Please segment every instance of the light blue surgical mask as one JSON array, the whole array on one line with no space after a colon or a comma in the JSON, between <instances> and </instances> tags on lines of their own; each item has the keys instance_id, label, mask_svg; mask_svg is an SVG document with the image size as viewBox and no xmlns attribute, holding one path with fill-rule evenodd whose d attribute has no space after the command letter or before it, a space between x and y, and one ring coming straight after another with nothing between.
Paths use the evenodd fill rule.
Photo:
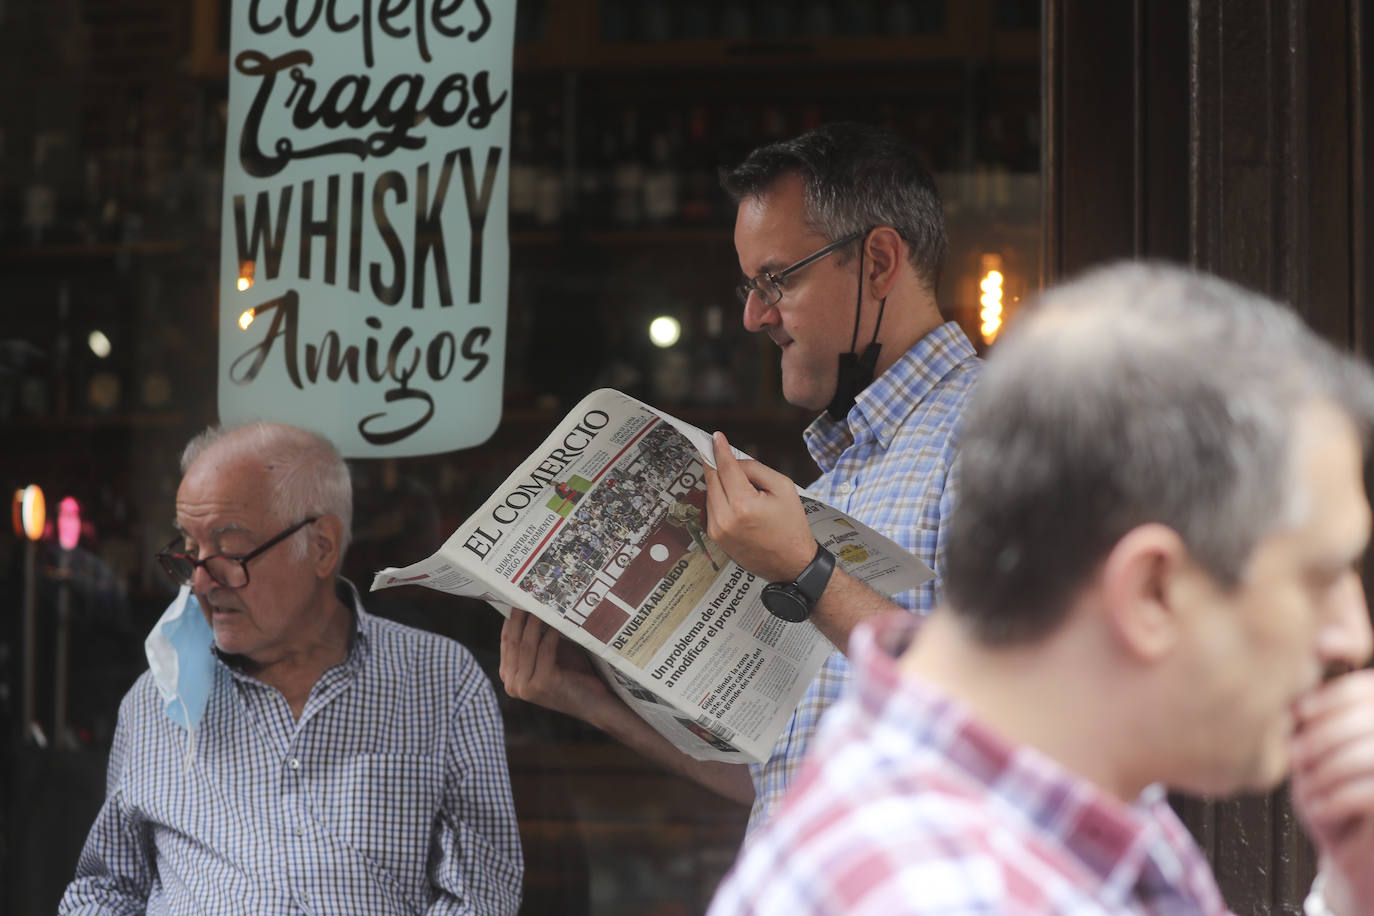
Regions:
<instances>
[{"instance_id":1,"label":"light blue surgical mask","mask_svg":"<svg viewBox=\"0 0 1374 916\"><path fill-rule=\"evenodd\" d=\"M188 770L193 762L196 730L204 715L215 676L215 660L211 652L214 640L213 632L188 586L184 586L154 626L145 642L145 651L156 686L164 701L166 716L187 731L186 763Z\"/></svg>"}]
</instances>

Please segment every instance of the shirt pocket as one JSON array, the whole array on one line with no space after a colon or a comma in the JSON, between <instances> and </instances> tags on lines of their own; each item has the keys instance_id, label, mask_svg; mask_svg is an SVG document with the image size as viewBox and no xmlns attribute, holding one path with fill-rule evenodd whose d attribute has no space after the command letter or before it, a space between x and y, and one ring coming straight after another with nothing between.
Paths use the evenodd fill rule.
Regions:
<instances>
[{"instance_id":1,"label":"shirt pocket","mask_svg":"<svg viewBox=\"0 0 1374 916\"><path fill-rule=\"evenodd\" d=\"M351 757L342 771L338 789L326 801L336 838L367 859L371 865L386 873L405 894L416 896L422 905L427 899L427 864L442 801L444 774L443 761L437 757L395 754L362 754Z\"/></svg>"}]
</instances>

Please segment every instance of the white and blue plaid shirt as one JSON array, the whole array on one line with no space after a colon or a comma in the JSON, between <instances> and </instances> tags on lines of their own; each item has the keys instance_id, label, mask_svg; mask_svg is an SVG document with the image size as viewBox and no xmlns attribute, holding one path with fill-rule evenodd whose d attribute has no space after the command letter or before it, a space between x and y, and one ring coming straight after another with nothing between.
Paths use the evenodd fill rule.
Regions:
<instances>
[{"instance_id":1,"label":"white and blue plaid shirt","mask_svg":"<svg viewBox=\"0 0 1374 916\"><path fill-rule=\"evenodd\" d=\"M345 583L356 614L356 634L347 660L319 677L297 722L281 693L217 660L215 683L195 741L194 760L187 770L184 731L169 719L149 673L143 673L122 703L108 770L108 793L60 906L60 913L375 913L514 914L520 901L523 864L505 757L503 730L491 684L466 649L451 640L368 615L350 584Z\"/></svg>"},{"instance_id":2,"label":"white and blue plaid shirt","mask_svg":"<svg viewBox=\"0 0 1374 916\"><path fill-rule=\"evenodd\" d=\"M963 406L981 370L981 362L959 326L951 321L928 333L858 396L845 421L836 422L823 413L805 432L806 447L824 474L807 489L810 495L853 516L904 546L935 571L936 577L914 590L895 596L895 602L924 615L933 608L942 583L948 519L956 492L951 473L955 459L957 423ZM789 786L813 737L822 714L839 697L850 672L844 655L835 651L809 687L765 764L751 766L756 796L749 824L750 831L766 820Z\"/></svg>"}]
</instances>

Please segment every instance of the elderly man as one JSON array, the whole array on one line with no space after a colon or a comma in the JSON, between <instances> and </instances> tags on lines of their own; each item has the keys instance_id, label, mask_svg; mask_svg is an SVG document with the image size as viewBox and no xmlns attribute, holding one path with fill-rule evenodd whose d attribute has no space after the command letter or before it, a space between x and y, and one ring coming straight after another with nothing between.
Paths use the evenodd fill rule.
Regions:
<instances>
[{"instance_id":1,"label":"elderly man","mask_svg":"<svg viewBox=\"0 0 1374 916\"><path fill-rule=\"evenodd\" d=\"M208 685L199 707L190 689L165 704L151 672L143 674L123 700L109 765L107 801L96 819L61 907L61 912L254 913L516 913L523 870L505 759L502 727L490 684L467 651L454 642L368 615L351 583L337 576L349 538L353 497L348 469L329 441L303 430L273 423L205 431L186 447L176 502L177 539L158 557L171 577L190 588L210 629L198 652L183 634L201 624L190 609L177 632L176 683Z\"/></svg>"},{"instance_id":2,"label":"elderly man","mask_svg":"<svg viewBox=\"0 0 1374 916\"><path fill-rule=\"evenodd\" d=\"M1120 265L1055 289L1001 341L964 416L959 503L951 524L946 602L927 621L897 613L860 626L853 641L854 691L831 710L792 793L770 824L753 836L713 904L712 914L1062 913L1221 913L1225 908L1208 865L1165 801L1164 788L1213 795L1274 788L1291 768L1295 801L1322 856L1323 887L1309 899L1309 912L1374 913L1374 670L1345 673L1370 657L1370 622L1357 569L1368 545L1371 515L1361 476L1374 409L1371 372L1316 338L1288 310L1216 279L1161 266ZM722 464L723 481L742 470Z\"/></svg>"},{"instance_id":3,"label":"elderly man","mask_svg":"<svg viewBox=\"0 0 1374 916\"><path fill-rule=\"evenodd\" d=\"M805 434L807 448L823 472L809 492L887 535L935 569L938 578L898 597L908 609L924 614L933 607L945 561L946 523L955 495L950 476L955 459L959 413L982 365L957 324L943 320L934 295L947 246L941 203L934 181L909 145L883 129L840 122L756 150L722 178L737 207L734 241L744 281L736 288L746 329L766 335L779 347L783 394L790 403L819 413ZM516 612L502 633L502 679L511 694L581 717L662 763L732 798L752 803L751 829L764 822L794 775L821 713L838 697L849 673L845 657L836 650L810 687L766 762L753 767L689 760L648 727L591 674L582 658L536 620ZM810 539L805 526L789 532L745 485L728 495L708 473L708 533L742 566L785 589L795 580L815 581L833 560ZM808 616L842 650L854 625L887 605L866 589L843 589ZM790 490L792 483L776 474L770 484ZM796 605L783 613L806 615L814 609Z\"/></svg>"}]
</instances>

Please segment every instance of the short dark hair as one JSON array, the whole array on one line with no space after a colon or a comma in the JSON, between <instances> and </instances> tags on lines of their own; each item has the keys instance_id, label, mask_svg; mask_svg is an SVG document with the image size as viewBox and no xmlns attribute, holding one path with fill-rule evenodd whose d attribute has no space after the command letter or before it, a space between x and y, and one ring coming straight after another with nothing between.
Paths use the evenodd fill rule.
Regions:
<instances>
[{"instance_id":1,"label":"short dark hair","mask_svg":"<svg viewBox=\"0 0 1374 916\"><path fill-rule=\"evenodd\" d=\"M787 175L798 175L803 181L803 202L809 228L832 241L878 226L892 226L907 243L910 262L929 291L935 291L946 254L947 244L942 202L933 178L910 145L892 132L879 127L850 122L824 124L797 137L754 149L741 164L721 170L721 185L736 203L765 194L775 183Z\"/></svg>"},{"instance_id":2,"label":"short dark hair","mask_svg":"<svg viewBox=\"0 0 1374 916\"><path fill-rule=\"evenodd\" d=\"M1054 631L1073 600L1120 539L1134 527L1153 522L1169 526L1184 540L1191 555L1223 588L1237 584L1257 544L1298 510L1291 475L1298 415L1315 403L1329 403L1348 415L1367 446L1374 401L1374 378L1368 366L1320 339L1290 309L1225 281L1177 267L1126 263L1102 268L1045 293L999 339L962 419L957 500L950 523L945 585L950 605L984 644L1027 643Z\"/></svg>"}]
</instances>

